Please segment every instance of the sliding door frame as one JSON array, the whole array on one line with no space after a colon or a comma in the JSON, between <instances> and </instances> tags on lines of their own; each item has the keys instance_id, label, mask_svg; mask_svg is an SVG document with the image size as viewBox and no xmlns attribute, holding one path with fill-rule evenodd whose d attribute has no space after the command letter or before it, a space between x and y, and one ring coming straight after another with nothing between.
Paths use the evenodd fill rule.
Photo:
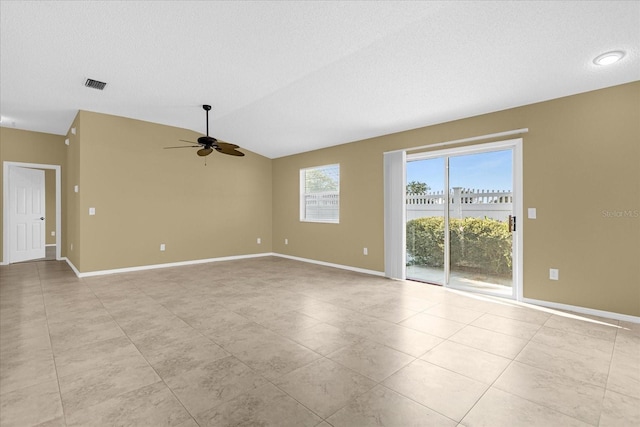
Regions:
<instances>
[{"instance_id":1,"label":"sliding door frame","mask_svg":"<svg viewBox=\"0 0 640 427\"><path fill-rule=\"evenodd\" d=\"M452 148L439 149L406 155L405 162L445 157L445 178L444 182L445 194L449 195L449 157L483 153L493 151L512 150L513 198L513 213L516 218L516 231L512 234L513 258L513 291L509 298L521 301L523 297L523 219L523 178L522 169L523 165L522 148L522 137L503 141L484 143ZM450 268L449 239L445 237L444 272L444 286L448 287ZM444 211L445 236L449 236L449 207L447 202L447 207ZM406 246L402 255L403 260L406 260ZM403 227L406 234L406 220ZM473 291L482 295L482 291Z\"/></svg>"}]
</instances>

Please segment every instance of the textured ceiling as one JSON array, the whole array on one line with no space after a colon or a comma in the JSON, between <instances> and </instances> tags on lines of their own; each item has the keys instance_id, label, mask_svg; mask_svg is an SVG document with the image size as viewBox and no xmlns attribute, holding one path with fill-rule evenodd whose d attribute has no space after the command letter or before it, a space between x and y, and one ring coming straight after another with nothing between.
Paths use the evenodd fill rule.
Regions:
<instances>
[{"instance_id":1,"label":"textured ceiling","mask_svg":"<svg viewBox=\"0 0 640 427\"><path fill-rule=\"evenodd\" d=\"M258 1L229 2L181 1L79 1L57 2L0 1L0 110L2 126L65 135L78 110L101 112L194 130L203 134L205 130L203 104L212 104L211 135L271 158L278 157L634 81L640 80L640 1L541 2L509 1L436 2ZM591 63L600 52L626 50L625 59L607 68ZM82 86L88 77L109 83L103 92ZM159 148L176 141L158 141Z\"/></svg>"}]
</instances>

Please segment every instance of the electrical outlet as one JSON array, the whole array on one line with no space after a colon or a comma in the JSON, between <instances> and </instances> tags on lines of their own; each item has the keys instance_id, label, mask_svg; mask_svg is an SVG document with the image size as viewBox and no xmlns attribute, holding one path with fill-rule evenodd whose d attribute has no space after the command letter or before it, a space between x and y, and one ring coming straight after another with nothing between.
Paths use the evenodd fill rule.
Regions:
<instances>
[{"instance_id":1,"label":"electrical outlet","mask_svg":"<svg viewBox=\"0 0 640 427\"><path fill-rule=\"evenodd\" d=\"M160 251L165 251L166 247L164 243L160 244Z\"/></svg>"},{"instance_id":2,"label":"electrical outlet","mask_svg":"<svg viewBox=\"0 0 640 427\"><path fill-rule=\"evenodd\" d=\"M51 234L51 236L55 236L56 232L54 231L52 231Z\"/></svg>"},{"instance_id":3,"label":"electrical outlet","mask_svg":"<svg viewBox=\"0 0 640 427\"><path fill-rule=\"evenodd\" d=\"M73 243L71 243L70 246L70 250L73 251L74 247Z\"/></svg>"},{"instance_id":4,"label":"electrical outlet","mask_svg":"<svg viewBox=\"0 0 640 427\"><path fill-rule=\"evenodd\" d=\"M368 248L364 247L363 250L363 255L368 255Z\"/></svg>"},{"instance_id":5,"label":"electrical outlet","mask_svg":"<svg viewBox=\"0 0 640 427\"><path fill-rule=\"evenodd\" d=\"M261 239L259 236L257 239L257 244L261 244Z\"/></svg>"},{"instance_id":6,"label":"electrical outlet","mask_svg":"<svg viewBox=\"0 0 640 427\"><path fill-rule=\"evenodd\" d=\"M549 279L552 280L559 280L559 271L560 270L551 268L549 271Z\"/></svg>"},{"instance_id":7,"label":"electrical outlet","mask_svg":"<svg viewBox=\"0 0 640 427\"><path fill-rule=\"evenodd\" d=\"M284 240L284 244L287 245L288 245L288 240L286 237Z\"/></svg>"}]
</instances>

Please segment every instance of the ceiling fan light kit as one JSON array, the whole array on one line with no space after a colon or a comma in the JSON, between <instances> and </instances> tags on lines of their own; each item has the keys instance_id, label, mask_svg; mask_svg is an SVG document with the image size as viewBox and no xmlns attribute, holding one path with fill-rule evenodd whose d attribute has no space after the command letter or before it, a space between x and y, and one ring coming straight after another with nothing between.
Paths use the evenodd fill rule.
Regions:
<instances>
[{"instance_id":1,"label":"ceiling fan light kit","mask_svg":"<svg viewBox=\"0 0 640 427\"><path fill-rule=\"evenodd\" d=\"M165 147L165 149L184 148L198 148L197 155L203 157L207 156L215 150L223 154L241 157L245 155L244 153L238 150L239 146L234 144L218 141L216 138L209 136L209 112L211 109L211 105L203 105L202 107L206 113L206 135L198 138L197 143L199 145L180 146L174 147ZM187 143L196 144L196 142L181 140L179 140Z\"/></svg>"}]
</instances>

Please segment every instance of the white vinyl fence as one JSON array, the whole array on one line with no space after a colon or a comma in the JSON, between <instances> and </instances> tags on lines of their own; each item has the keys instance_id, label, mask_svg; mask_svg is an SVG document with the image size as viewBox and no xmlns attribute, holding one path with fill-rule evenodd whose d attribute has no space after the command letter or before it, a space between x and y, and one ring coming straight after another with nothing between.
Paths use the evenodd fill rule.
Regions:
<instances>
[{"instance_id":1,"label":"white vinyl fence","mask_svg":"<svg viewBox=\"0 0 640 427\"><path fill-rule=\"evenodd\" d=\"M307 220L316 221L337 220L339 217L339 192L323 192L319 193L304 194L305 211Z\"/></svg>"},{"instance_id":2,"label":"white vinyl fence","mask_svg":"<svg viewBox=\"0 0 640 427\"><path fill-rule=\"evenodd\" d=\"M512 213L513 205L513 191L496 191L472 189L466 189L457 186L449 192L450 202L450 218L476 217L481 218L487 217L505 222ZM441 191L421 194L406 193L406 219L410 220L423 217L443 216L447 195Z\"/></svg>"}]
</instances>

